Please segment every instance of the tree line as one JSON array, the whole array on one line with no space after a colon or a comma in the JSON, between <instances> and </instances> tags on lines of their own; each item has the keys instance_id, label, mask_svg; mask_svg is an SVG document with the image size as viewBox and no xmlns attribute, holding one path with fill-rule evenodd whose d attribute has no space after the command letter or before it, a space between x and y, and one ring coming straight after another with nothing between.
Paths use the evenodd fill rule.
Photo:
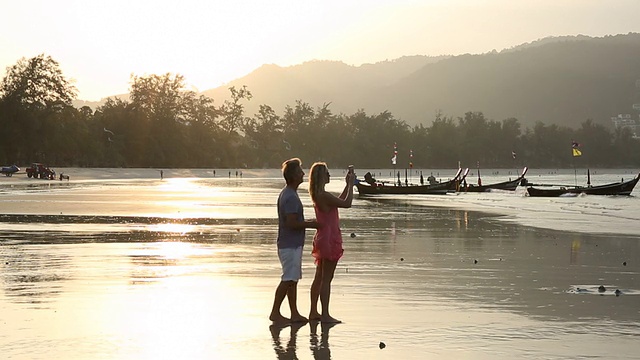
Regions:
<instances>
[{"instance_id":1,"label":"tree line","mask_svg":"<svg viewBox=\"0 0 640 360\"><path fill-rule=\"evenodd\" d=\"M351 114L333 114L328 103L315 109L300 99L279 114L268 105L260 105L256 114L246 114L245 105L253 97L247 86L230 88L231 98L218 105L213 99L187 90L184 76L169 74L131 77L130 98L126 100L111 98L94 110L86 106L77 108L71 104L78 90L62 75L58 62L43 54L29 59L23 58L9 68L0 85L0 164L24 164L41 162L53 166L104 167L220 168L277 168L286 158L299 157L307 163L324 160L336 167L353 164L360 168L390 168L394 151L398 152L397 168L412 166L419 169L464 167L509 168L525 166L543 168L563 168L577 166L606 167L637 167L640 163L640 143L625 129L611 130L588 119L577 129L540 122L525 130L515 117L498 121L485 118L482 112L467 112L464 117L452 118L437 111L431 124L411 126L387 112L368 114L363 109ZM582 157L572 156L572 141L579 143Z\"/></svg>"}]
</instances>

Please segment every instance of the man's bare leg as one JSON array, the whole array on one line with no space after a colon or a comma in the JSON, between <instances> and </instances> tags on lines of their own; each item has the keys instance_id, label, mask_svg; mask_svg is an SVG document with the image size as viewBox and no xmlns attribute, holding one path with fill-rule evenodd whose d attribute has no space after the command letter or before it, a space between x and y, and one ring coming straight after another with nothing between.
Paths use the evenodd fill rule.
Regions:
<instances>
[{"instance_id":1,"label":"man's bare leg","mask_svg":"<svg viewBox=\"0 0 640 360\"><path fill-rule=\"evenodd\" d=\"M287 292L287 296L291 313L291 322L306 322L309 320L303 316L298 312L297 305L297 281L294 281L292 285L288 288Z\"/></svg>"},{"instance_id":2,"label":"man's bare leg","mask_svg":"<svg viewBox=\"0 0 640 360\"><path fill-rule=\"evenodd\" d=\"M280 313L280 309L281 305L288 293L289 289L294 282L292 281L281 281L277 288L275 292L273 305L271 313L269 319L275 323L285 323L291 321L287 318Z\"/></svg>"}]
</instances>

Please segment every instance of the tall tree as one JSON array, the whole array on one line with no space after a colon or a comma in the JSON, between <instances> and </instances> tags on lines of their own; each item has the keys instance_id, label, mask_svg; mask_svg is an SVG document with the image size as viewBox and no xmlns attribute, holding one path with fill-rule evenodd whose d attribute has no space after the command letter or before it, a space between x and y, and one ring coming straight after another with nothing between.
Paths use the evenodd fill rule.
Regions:
<instances>
[{"instance_id":1,"label":"tall tree","mask_svg":"<svg viewBox=\"0 0 640 360\"><path fill-rule=\"evenodd\" d=\"M456 125L451 117L445 116L438 112L435 119L427 132L426 142L428 147L427 149L432 167L439 168L449 168L457 166L458 161L462 161L459 154L459 144L461 140Z\"/></svg>"},{"instance_id":2,"label":"tall tree","mask_svg":"<svg viewBox=\"0 0 640 360\"><path fill-rule=\"evenodd\" d=\"M256 160L257 165L263 167L278 167L284 158L284 144L283 127L282 120L270 106L266 105L260 105L258 113L253 118L249 118L244 127L243 131L248 145L249 152Z\"/></svg>"},{"instance_id":3,"label":"tall tree","mask_svg":"<svg viewBox=\"0 0 640 360\"><path fill-rule=\"evenodd\" d=\"M612 136L609 130L602 125L594 123L591 119L587 119L576 132L576 141L580 142L584 147L583 149L584 165L588 167L593 166L608 166L616 160L611 159L611 154L613 153Z\"/></svg>"},{"instance_id":4,"label":"tall tree","mask_svg":"<svg viewBox=\"0 0 640 360\"><path fill-rule=\"evenodd\" d=\"M284 153L294 153L301 157L306 158L309 154L307 147L307 138L313 134L309 131L310 125L315 117L315 111L312 106L307 103L297 99L295 107L287 106L282 118L283 122L284 130L283 148L287 151Z\"/></svg>"},{"instance_id":5,"label":"tall tree","mask_svg":"<svg viewBox=\"0 0 640 360\"><path fill-rule=\"evenodd\" d=\"M183 126L186 122L184 108L184 94L187 93L183 76L167 73L163 75L152 75L143 77L133 76L130 92L131 103L135 112L139 112L149 120L150 126L150 135L147 147L148 160L152 166L165 166L180 167L185 165L187 158L185 150L186 140Z\"/></svg>"},{"instance_id":6,"label":"tall tree","mask_svg":"<svg viewBox=\"0 0 640 360\"><path fill-rule=\"evenodd\" d=\"M50 57L42 54L30 59L22 58L14 65L7 69L7 73L0 86L0 96L5 100L25 106L37 106L45 108L51 108L62 105L71 105L71 103L76 97L77 90L64 76L57 61Z\"/></svg>"},{"instance_id":7,"label":"tall tree","mask_svg":"<svg viewBox=\"0 0 640 360\"><path fill-rule=\"evenodd\" d=\"M220 110L222 111L223 117L221 124L224 130L230 135L235 133L240 130L245 119L244 114L244 105L242 104L242 100L250 100L253 96L246 86L241 86L243 88L237 89L233 86L228 89L231 93L231 100L226 100Z\"/></svg>"},{"instance_id":8,"label":"tall tree","mask_svg":"<svg viewBox=\"0 0 640 360\"><path fill-rule=\"evenodd\" d=\"M222 118L220 122L224 137L218 139L229 151L221 163L225 166L234 167L247 166L245 159L247 155L246 146L243 141L241 132L244 124L247 120L244 113L244 107L243 100L250 100L252 95L245 85L238 89L232 86L229 90L231 93L231 100L226 100L219 110Z\"/></svg>"},{"instance_id":9,"label":"tall tree","mask_svg":"<svg viewBox=\"0 0 640 360\"><path fill-rule=\"evenodd\" d=\"M52 57L42 54L29 59L22 58L14 65L7 68L7 73L0 84L0 127L5 130L1 154L9 161L16 162L43 161L46 157L46 149L49 145L51 137L49 131L55 131L56 126L50 123L56 119L54 115L71 106L71 102L76 96L76 89L64 76L58 63Z\"/></svg>"},{"instance_id":10,"label":"tall tree","mask_svg":"<svg viewBox=\"0 0 640 360\"><path fill-rule=\"evenodd\" d=\"M203 95L197 96L192 92L184 93L185 115L185 122L187 142L187 148L189 156L190 166L197 167L216 167L220 165L220 159L226 156L226 150L221 143L217 142L215 138L221 138L221 128L217 120L221 114L220 110L214 106L214 100Z\"/></svg>"}]
</instances>

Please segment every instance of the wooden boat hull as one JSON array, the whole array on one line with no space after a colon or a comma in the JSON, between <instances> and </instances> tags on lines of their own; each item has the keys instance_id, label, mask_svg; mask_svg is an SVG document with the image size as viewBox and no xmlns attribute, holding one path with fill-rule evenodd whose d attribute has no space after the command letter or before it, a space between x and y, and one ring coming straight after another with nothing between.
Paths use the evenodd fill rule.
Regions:
<instances>
[{"instance_id":1,"label":"wooden boat hull","mask_svg":"<svg viewBox=\"0 0 640 360\"><path fill-rule=\"evenodd\" d=\"M475 185L469 185L466 187L461 187L460 192L487 192L492 190L496 190L515 191L517 187L520 183L521 179L505 182L493 184L479 186Z\"/></svg>"},{"instance_id":2,"label":"wooden boat hull","mask_svg":"<svg viewBox=\"0 0 640 360\"><path fill-rule=\"evenodd\" d=\"M629 181L596 186L586 187L576 186L578 187L568 187L552 189L546 189L536 188L532 186L527 188L528 195L534 197L555 197L581 194L594 195L621 195L626 196L630 195L638 181L640 180L640 174L633 179Z\"/></svg>"},{"instance_id":3,"label":"wooden boat hull","mask_svg":"<svg viewBox=\"0 0 640 360\"><path fill-rule=\"evenodd\" d=\"M439 183L424 185L398 185L394 183L382 182L368 182L356 181L355 185L360 196L361 195L438 195L444 195L450 192L456 192L459 187L461 179L461 175L466 176L468 168L464 174L460 168L452 180Z\"/></svg>"},{"instance_id":4,"label":"wooden boat hull","mask_svg":"<svg viewBox=\"0 0 640 360\"><path fill-rule=\"evenodd\" d=\"M525 167L521 175L517 178L513 180L498 183L483 185L467 185L466 187L462 186L459 191L462 192L485 192L489 191L494 190L515 191L518 186L522 183L525 178L526 173L528 169Z\"/></svg>"},{"instance_id":5,"label":"wooden boat hull","mask_svg":"<svg viewBox=\"0 0 640 360\"><path fill-rule=\"evenodd\" d=\"M359 182L355 184L358 191L359 195L414 195L418 194L435 195L444 195L451 191L455 191L457 181L448 182L432 185L421 185L399 186L380 184L376 186L365 183Z\"/></svg>"}]
</instances>

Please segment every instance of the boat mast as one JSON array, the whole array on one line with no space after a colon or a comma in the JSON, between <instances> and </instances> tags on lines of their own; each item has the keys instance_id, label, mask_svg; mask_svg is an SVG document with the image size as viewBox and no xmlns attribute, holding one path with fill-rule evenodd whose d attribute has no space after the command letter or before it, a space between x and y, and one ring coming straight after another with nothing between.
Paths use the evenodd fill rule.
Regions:
<instances>
[{"instance_id":1,"label":"boat mast","mask_svg":"<svg viewBox=\"0 0 640 360\"><path fill-rule=\"evenodd\" d=\"M398 143L394 142L394 153L392 159L391 159L393 167L393 174L392 178L395 178L396 175L396 171L397 155L397 144ZM398 172L398 185L400 185L400 181L399 174ZM394 185L395 183L395 179L394 180Z\"/></svg>"}]
</instances>

